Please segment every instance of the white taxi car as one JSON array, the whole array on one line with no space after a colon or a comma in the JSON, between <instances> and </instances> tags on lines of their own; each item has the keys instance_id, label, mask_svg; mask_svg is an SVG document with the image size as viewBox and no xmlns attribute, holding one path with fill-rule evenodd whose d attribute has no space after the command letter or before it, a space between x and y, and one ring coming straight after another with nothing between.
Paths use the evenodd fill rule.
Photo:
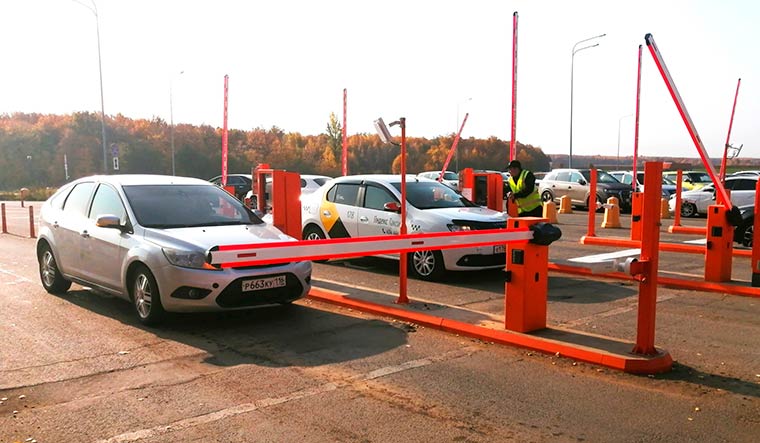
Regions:
<instances>
[{"instance_id":1,"label":"white taxi car","mask_svg":"<svg viewBox=\"0 0 760 443\"><path fill-rule=\"evenodd\" d=\"M336 178L326 184L307 198L302 199L302 233L305 240L358 237L384 235L397 235L400 231L401 175L357 175ZM452 189L434 180L408 175L407 182L407 233L422 233L505 228L508 216L504 213L481 207L463 197ZM478 270L503 267L505 263L505 245L418 251L409 254L409 269L413 276L426 280L440 280L447 270ZM398 259L398 255L394 254L386 257Z\"/></svg>"}]
</instances>

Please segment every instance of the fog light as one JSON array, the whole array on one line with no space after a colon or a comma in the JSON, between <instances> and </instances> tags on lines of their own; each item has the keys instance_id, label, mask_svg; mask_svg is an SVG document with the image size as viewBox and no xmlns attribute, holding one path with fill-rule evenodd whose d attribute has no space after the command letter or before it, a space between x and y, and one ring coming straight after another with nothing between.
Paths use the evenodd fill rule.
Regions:
<instances>
[{"instance_id":1,"label":"fog light","mask_svg":"<svg viewBox=\"0 0 760 443\"><path fill-rule=\"evenodd\" d=\"M187 299L192 299L196 300L201 299L207 296L212 291L207 289L183 286L175 290L170 296L174 298Z\"/></svg>"}]
</instances>

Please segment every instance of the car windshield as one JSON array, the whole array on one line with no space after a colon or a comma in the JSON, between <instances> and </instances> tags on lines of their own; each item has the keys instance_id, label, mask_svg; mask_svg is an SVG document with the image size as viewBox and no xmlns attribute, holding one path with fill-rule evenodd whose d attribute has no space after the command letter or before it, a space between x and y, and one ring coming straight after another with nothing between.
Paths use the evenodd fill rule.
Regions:
<instances>
[{"instance_id":1,"label":"car windshield","mask_svg":"<svg viewBox=\"0 0 760 443\"><path fill-rule=\"evenodd\" d=\"M454 172L450 171L446 171L445 173L444 171L443 178L445 180L458 180L458 174Z\"/></svg>"},{"instance_id":2,"label":"car windshield","mask_svg":"<svg viewBox=\"0 0 760 443\"><path fill-rule=\"evenodd\" d=\"M698 173L689 173L689 177L693 182L698 183L712 183L712 181L710 177L707 173L700 173L696 172Z\"/></svg>"},{"instance_id":3,"label":"car windshield","mask_svg":"<svg viewBox=\"0 0 760 443\"><path fill-rule=\"evenodd\" d=\"M597 183L603 183L618 184L621 182L605 171L597 170ZM590 182L590 171L588 170L581 171L581 172L585 179Z\"/></svg>"},{"instance_id":4,"label":"car windshield","mask_svg":"<svg viewBox=\"0 0 760 443\"><path fill-rule=\"evenodd\" d=\"M672 180L668 178L663 176L662 179L662 184L669 185L676 185L676 183Z\"/></svg>"},{"instance_id":5,"label":"car windshield","mask_svg":"<svg viewBox=\"0 0 760 443\"><path fill-rule=\"evenodd\" d=\"M408 203L419 209L431 209L461 207L476 207L477 205L450 188L437 182L421 181L409 181L406 186ZM401 182L396 182L391 185L401 192Z\"/></svg>"},{"instance_id":6,"label":"car windshield","mask_svg":"<svg viewBox=\"0 0 760 443\"><path fill-rule=\"evenodd\" d=\"M320 178L314 178L313 181L320 186L324 185L330 178L324 177Z\"/></svg>"},{"instance_id":7,"label":"car windshield","mask_svg":"<svg viewBox=\"0 0 760 443\"><path fill-rule=\"evenodd\" d=\"M215 186L209 185L171 185L135 185L123 186L123 190L139 224L144 227L164 229L190 227L253 224L261 224L263 221L227 192Z\"/></svg>"}]
</instances>

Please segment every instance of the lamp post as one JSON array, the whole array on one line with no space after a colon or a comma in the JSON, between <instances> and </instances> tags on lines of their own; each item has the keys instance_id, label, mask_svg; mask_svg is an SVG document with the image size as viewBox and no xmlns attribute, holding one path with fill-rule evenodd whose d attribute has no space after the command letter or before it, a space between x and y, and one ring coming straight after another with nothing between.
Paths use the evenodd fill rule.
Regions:
<instances>
[{"instance_id":1,"label":"lamp post","mask_svg":"<svg viewBox=\"0 0 760 443\"><path fill-rule=\"evenodd\" d=\"M621 123L623 119L630 117L631 117L635 114L629 114L619 118L618 130L617 143L617 166L621 165L620 164L620 143L621 127Z\"/></svg>"},{"instance_id":2,"label":"lamp post","mask_svg":"<svg viewBox=\"0 0 760 443\"><path fill-rule=\"evenodd\" d=\"M175 154L174 133L173 110L173 98L172 79L170 76L169 85L170 111L170 141L171 149L172 171L172 175L175 176L176 175L175 164ZM185 72L181 71L176 75L181 75Z\"/></svg>"},{"instance_id":3,"label":"lamp post","mask_svg":"<svg viewBox=\"0 0 760 443\"><path fill-rule=\"evenodd\" d=\"M595 47L599 45L598 43L577 48L579 44L595 39L603 37L607 34L606 33L582 40L575 43L572 50L571 63L571 79L570 102L570 126L569 149L569 156L568 167L572 169L572 154L573 138L572 134L573 130L573 102L574 70L574 57L577 52Z\"/></svg>"},{"instance_id":4,"label":"lamp post","mask_svg":"<svg viewBox=\"0 0 760 443\"><path fill-rule=\"evenodd\" d=\"M107 157L107 146L105 120L104 103L103 83L100 39L99 30L99 18L96 4L94 0L90 0L92 6L90 6L77 0L72 0L91 11L95 15L98 55L99 78L100 88L101 112L102 146L103 152L103 170L104 174L108 174Z\"/></svg>"},{"instance_id":5,"label":"lamp post","mask_svg":"<svg viewBox=\"0 0 760 443\"><path fill-rule=\"evenodd\" d=\"M460 105L468 102L472 100L472 98L471 97L457 103L457 112L456 127L454 133L456 137L457 132L458 134L459 128L459 115ZM457 174L459 171L458 157L459 158L458 148L455 152L455 167Z\"/></svg>"}]
</instances>

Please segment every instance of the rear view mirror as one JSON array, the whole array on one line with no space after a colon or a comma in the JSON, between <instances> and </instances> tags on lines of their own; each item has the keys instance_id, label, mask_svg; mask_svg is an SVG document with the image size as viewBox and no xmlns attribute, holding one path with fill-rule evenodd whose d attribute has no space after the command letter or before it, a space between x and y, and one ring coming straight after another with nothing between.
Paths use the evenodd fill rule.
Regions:
<instances>
[{"instance_id":1,"label":"rear view mirror","mask_svg":"<svg viewBox=\"0 0 760 443\"><path fill-rule=\"evenodd\" d=\"M393 212L397 212L397 213L401 211L401 207L399 203L395 202L386 202L383 207L385 211Z\"/></svg>"}]
</instances>

